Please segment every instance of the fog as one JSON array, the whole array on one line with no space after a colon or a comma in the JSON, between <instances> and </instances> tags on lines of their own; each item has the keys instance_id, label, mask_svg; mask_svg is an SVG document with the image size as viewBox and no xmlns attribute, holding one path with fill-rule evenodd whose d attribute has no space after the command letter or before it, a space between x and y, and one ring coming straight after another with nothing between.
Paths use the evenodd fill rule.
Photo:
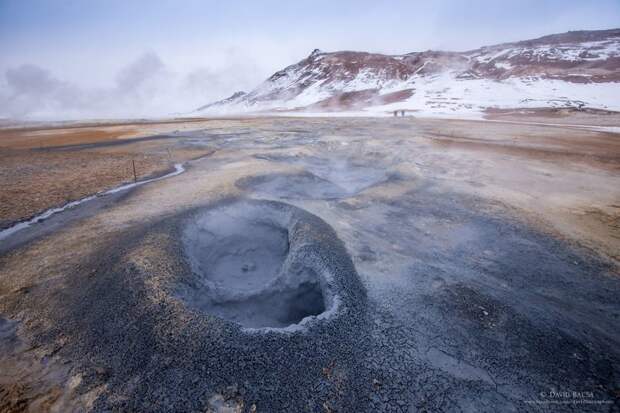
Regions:
<instances>
[{"instance_id":1,"label":"fog","mask_svg":"<svg viewBox=\"0 0 620 413\"><path fill-rule=\"evenodd\" d=\"M9 118L52 119L115 118L126 118L168 116L187 113L206 103L226 96L232 90L253 88L261 79L257 76L252 76L246 67L231 65L223 71L207 67L200 67L185 73L174 70L155 53L148 51L114 73L112 84L106 87L85 86L73 81L64 79L43 66L32 64L24 64L9 68L4 73L4 84L0 92L0 116ZM238 73L230 77L229 73Z\"/></svg>"}]
</instances>

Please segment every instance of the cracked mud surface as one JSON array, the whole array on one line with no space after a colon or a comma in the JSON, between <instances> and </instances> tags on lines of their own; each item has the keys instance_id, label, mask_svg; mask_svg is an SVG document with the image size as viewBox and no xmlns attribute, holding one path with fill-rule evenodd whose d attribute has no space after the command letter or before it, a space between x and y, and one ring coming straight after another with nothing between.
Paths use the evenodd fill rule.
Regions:
<instances>
[{"instance_id":1,"label":"cracked mud surface","mask_svg":"<svg viewBox=\"0 0 620 413\"><path fill-rule=\"evenodd\" d=\"M29 408L52 411L228 411L262 412L567 411L614 411L620 408L620 319L617 227L620 180L617 142L605 133L510 125L399 119L257 119L221 121L183 134L186 142L217 150L212 156L191 165L185 173L50 219L0 250L0 409L18 412ZM575 391L593 403L560 403L555 393ZM510 140L516 133L530 138ZM291 302L305 304L291 309Z\"/></svg>"}]
</instances>

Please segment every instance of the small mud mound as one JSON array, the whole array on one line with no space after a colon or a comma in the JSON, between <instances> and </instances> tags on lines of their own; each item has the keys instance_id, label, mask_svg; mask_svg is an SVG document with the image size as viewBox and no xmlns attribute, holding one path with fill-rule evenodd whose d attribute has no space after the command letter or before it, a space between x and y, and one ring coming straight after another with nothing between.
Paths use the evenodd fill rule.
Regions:
<instances>
[{"instance_id":1,"label":"small mud mound","mask_svg":"<svg viewBox=\"0 0 620 413\"><path fill-rule=\"evenodd\" d=\"M315 158L311 158L306 163L296 159L291 163L303 165L306 170L300 173L275 173L239 179L236 184L240 189L249 190L261 195L278 197L284 199L335 199L353 196L364 190L387 181L392 178L384 170L364 165L358 165L345 160L339 161L332 161Z\"/></svg>"},{"instance_id":2,"label":"small mud mound","mask_svg":"<svg viewBox=\"0 0 620 413\"><path fill-rule=\"evenodd\" d=\"M344 249L320 243L329 240L329 227L324 222L302 210L286 204L262 201L240 201L196 213L187 221L183 234L183 246L193 274L192 278L181 290L181 298L191 307L237 323L247 328L282 328L294 325L305 325L322 318L327 318L335 312L339 299L334 287L335 273L326 262L325 253L332 249L334 256L329 261L350 260ZM355 272L349 270L346 275L357 278Z\"/></svg>"},{"instance_id":3,"label":"small mud mound","mask_svg":"<svg viewBox=\"0 0 620 413\"><path fill-rule=\"evenodd\" d=\"M308 172L296 174L282 174L276 173L250 177L240 179L236 183L237 187L244 190L248 189L259 194L270 196L276 196L283 199L334 199L344 197L348 195L346 190L328 181Z\"/></svg>"}]
</instances>

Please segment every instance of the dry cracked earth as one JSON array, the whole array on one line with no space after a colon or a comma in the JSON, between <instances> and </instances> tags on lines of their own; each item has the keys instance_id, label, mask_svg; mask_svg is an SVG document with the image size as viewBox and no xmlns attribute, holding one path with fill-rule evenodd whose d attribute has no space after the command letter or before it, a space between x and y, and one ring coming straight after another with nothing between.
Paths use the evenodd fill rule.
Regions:
<instances>
[{"instance_id":1,"label":"dry cracked earth","mask_svg":"<svg viewBox=\"0 0 620 413\"><path fill-rule=\"evenodd\" d=\"M522 120L490 122L396 118L380 119L260 118L204 121L165 138L186 151L209 155L185 163L185 173L96 199L60 213L0 240L0 411L341 412L378 412L616 411L620 410L620 134L567 125L526 125Z\"/></svg>"}]
</instances>

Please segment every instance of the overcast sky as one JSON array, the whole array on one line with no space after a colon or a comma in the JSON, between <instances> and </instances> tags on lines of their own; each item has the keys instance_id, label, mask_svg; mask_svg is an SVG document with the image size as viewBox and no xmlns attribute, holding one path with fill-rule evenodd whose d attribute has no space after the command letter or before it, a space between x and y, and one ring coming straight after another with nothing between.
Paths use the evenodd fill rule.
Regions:
<instances>
[{"instance_id":1,"label":"overcast sky","mask_svg":"<svg viewBox=\"0 0 620 413\"><path fill-rule=\"evenodd\" d=\"M349 49L396 54L429 49L464 50L501 42L526 39L569 30L620 28L620 0L511 0L367 1L363 0L227 1L187 0L0 0L0 117L60 118L157 116L186 111L241 90L250 90L274 72L305 57L315 48L330 51Z\"/></svg>"}]
</instances>

